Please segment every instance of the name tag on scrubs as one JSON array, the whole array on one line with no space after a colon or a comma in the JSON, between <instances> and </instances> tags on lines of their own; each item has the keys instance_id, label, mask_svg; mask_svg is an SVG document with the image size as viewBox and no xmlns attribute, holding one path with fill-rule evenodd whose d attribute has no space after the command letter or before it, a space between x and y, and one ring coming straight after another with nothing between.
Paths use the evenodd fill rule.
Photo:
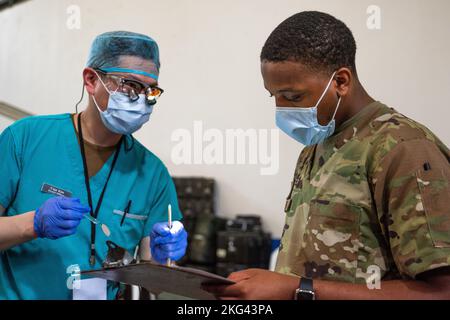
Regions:
<instances>
[{"instance_id":1,"label":"name tag on scrubs","mask_svg":"<svg viewBox=\"0 0 450 320\"><path fill-rule=\"evenodd\" d=\"M73 283L73 300L107 300L107 280L99 278L89 278L91 279L75 280Z\"/></svg>"},{"instance_id":2,"label":"name tag on scrubs","mask_svg":"<svg viewBox=\"0 0 450 320\"><path fill-rule=\"evenodd\" d=\"M72 197L72 193L68 191L64 190L48 184L46 183L44 183L41 188L41 192L52 194L59 196L64 196L69 198Z\"/></svg>"}]
</instances>

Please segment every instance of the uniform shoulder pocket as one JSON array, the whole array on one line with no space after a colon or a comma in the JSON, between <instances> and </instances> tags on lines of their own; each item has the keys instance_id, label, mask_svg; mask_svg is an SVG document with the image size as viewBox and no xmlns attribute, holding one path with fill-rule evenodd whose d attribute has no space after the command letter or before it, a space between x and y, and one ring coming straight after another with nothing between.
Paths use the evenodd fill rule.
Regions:
<instances>
[{"instance_id":1,"label":"uniform shoulder pocket","mask_svg":"<svg viewBox=\"0 0 450 320\"><path fill-rule=\"evenodd\" d=\"M425 163L423 168L416 172L417 182L420 193L420 200L417 205L416 210L419 211L424 211L429 229L430 234L434 247L450 247L450 189L449 185L450 177L450 170L442 168L432 168L429 164Z\"/></svg>"}]
</instances>

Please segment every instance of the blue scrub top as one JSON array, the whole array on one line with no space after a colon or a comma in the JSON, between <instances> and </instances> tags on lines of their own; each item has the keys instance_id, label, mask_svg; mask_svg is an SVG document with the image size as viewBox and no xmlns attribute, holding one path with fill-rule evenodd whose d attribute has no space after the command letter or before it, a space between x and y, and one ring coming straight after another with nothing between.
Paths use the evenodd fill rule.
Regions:
<instances>
[{"instance_id":1,"label":"blue scrub top","mask_svg":"<svg viewBox=\"0 0 450 320\"><path fill-rule=\"evenodd\" d=\"M81 270L99 269L107 254L106 240L111 240L133 254L141 239L149 235L153 225L157 222L167 221L167 208L170 203L174 220L181 219L175 188L167 169L161 160L139 143L128 136L123 144L104 196L98 219L109 227L111 234L109 238L105 236L98 225L96 232L96 264L93 268L89 265L91 224L87 219L83 219L74 235L54 240L39 238L11 248L0 253L0 299L72 299L72 291L68 287L73 270L71 266L78 265ZM79 145L70 114L29 117L16 122L5 130L0 136L0 205L7 209L4 215L11 216L36 210L47 200L55 195L41 192L41 188L44 183L71 192L73 197L79 198L84 204L88 204L82 160ZM90 178L91 190L95 207L109 172L113 156L111 156L98 173ZM129 200L133 202L121 227L121 213L126 208ZM117 288L116 284L108 283L108 297L113 298Z\"/></svg>"}]
</instances>

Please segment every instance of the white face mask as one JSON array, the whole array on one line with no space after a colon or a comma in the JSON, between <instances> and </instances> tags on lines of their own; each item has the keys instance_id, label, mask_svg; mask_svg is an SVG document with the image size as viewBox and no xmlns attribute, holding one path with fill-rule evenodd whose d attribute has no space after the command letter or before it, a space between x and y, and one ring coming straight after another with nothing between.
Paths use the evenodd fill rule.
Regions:
<instances>
[{"instance_id":1,"label":"white face mask","mask_svg":"<svg viewBox=\"0 0 450 320\"><path fill-rule=\"evenodd\" d=\"M314 107L309 108L293 107L295 108L281 107L276 107L276 123L279 128L288 135L297 141L307 146L310 145L320 143L333 134L335 129L335 116L341 101L341 97L339 97L336 108L331 121L327 125L323 126L319 124L317 116L317 108L328 90L336 73L334 72L325 89Z\"/></svg>"},{"instance_id":2,"label":"white face mask","mask_svg":"<svg viewBox=\"0 0 450 320\"><path fill-rule=\"evenodd\" d=\"M148 121L153 110L153 105L150 105L146 102L146 98L144 94L139 94L139 99L135 101L131 101L129 97L125 94L117 92L110 92L99 76L98 78L109 94L109 98L106 111L102 111L99 107L94 96L93 97L94 102L100 114L102 121L107 128L111 131L118 134L128 135L133 133L141 128Z\"/></svg>"}]
</instances>

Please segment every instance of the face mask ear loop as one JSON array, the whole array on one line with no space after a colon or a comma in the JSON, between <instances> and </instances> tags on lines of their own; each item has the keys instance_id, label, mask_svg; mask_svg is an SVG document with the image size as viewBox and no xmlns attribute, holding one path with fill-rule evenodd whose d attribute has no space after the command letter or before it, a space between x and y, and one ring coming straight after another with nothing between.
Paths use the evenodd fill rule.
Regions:
<instances>
[{"instance_id":1,"label":"face mask ear loop","mask_svg":"<svg viewBox=\"0 0 450 320\"><path fill-rule=\"evenodd\" d=\"M97 102L96 101L95 97L94 96L93 94L92 96L93 100L96 107L100 114L101 113L103 112L100 108Z\"/></svg>"},{"instance_id":2,"label":"face mask ear loop","mask_svg":"<svg viewBox=\"0 0 450 320\"><path fill-rule=\"evenodd\" d=\"M343 98L339 97L337 105L334 113L332 118L330 122L334 120L335 118L335 116L337 112L341 102L341 99Z\"/></svg>"},{"instance_id":3,"label":"face mask ear loop","mask_svg":"<svg viewBox=\"0 0 450 320\"><path fill-rule=\"evenodd\" d=\"M102 80L101 78L96 71L94 71L98 78L100 82L101 82L105 89L108 93L110 95L115 94L111 92L110 91L106 86Z\"/></svg>"},{"instance_id":4,"label":"face mask ear loop","mask_svg":"<svg viewBox=\"0 0 450 320\"><path fill-rule=\"evenodd\" d=\"M325 89L319 99L314 108L317 108L320 103L325 95L327 93L330 86L336 73L336 70L332 75Z\"/></svg>"},{"instance_id":5,"label":"face mask ear loop","mask_svg":"<svg viewBox=\"0 0 450 320\"><path fill-rule=\"evenodd\" d=\"M104 83L101 78L95 70L94 71L97 76L99 80L102 84L103 85L105 90L107 91L109 95L110 95L114 94L110 92ZM103 112L100 108L93 94L92 96L93 100L95 105L96 105L97 108L100 113Z\"/></svg>"}]
</instances>

